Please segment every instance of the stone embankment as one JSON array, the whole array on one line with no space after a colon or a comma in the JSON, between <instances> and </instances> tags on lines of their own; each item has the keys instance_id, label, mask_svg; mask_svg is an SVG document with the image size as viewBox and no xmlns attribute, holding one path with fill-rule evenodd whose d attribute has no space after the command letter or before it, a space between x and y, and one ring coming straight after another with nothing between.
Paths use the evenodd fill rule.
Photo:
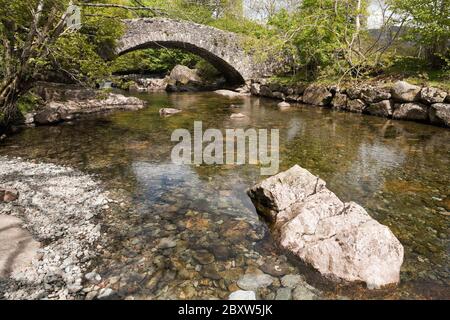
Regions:
<instances>
[{"instance_id":1,"label":"stone embankment","mask_svg":"<svg viewBox=\"0 0 450 320\"><path fill-rule=\"evenodd\" d=\"M370 216L364 208L353 202L344 203L332 192L326 188L326 182L297 165L288 170L265 180L251 188L248 193L259 214L270 222L274 237L281 248L318 272L326 279L350 282L364 282L369 289L381 288L385 286L398 283L400 279L400 269L403 262L404 248L388 227L379 223Z\"/></svg>"},{"instance_id":2,"label":"stone embankment","mask_svg":"<svg viewBox=\"0 0 450 320\"><path fill-rule=\"evenodd\" d=\"M364 84L344 89L334 86L311 85L307 86L287 86L268 82L264 80L255 80L250 85L249 90L253 95L291 102L331 108L345 111L402 120L416 121L450 128L450 93L437 88L416 86L400 80L392 85L378 85Z\"/></svg>"}]
</instances>

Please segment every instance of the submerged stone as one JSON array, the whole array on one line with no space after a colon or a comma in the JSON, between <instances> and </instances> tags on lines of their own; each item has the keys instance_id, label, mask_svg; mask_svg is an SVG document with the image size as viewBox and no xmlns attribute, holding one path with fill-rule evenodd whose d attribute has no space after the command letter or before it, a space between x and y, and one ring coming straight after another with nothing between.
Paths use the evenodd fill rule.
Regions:
<instances>
[{"instance_id":1,"label":"submerged stone","mask_svg":"<svg viewBox=\"0 0 450 320\"><path fill-rule=\"evenodd\" d=\"M254 291L247 291L239 290L230 294L229 299L230 300L256 300L256 295Z\"/></svg>"}]
</instances>

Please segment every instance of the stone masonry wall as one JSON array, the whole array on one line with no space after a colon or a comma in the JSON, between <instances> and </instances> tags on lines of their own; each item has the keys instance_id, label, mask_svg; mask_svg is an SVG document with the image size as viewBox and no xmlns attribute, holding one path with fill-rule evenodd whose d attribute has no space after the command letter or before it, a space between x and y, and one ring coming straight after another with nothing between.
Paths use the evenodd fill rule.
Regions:
<instances>
[{"instance_id":1,"label":"stone masonry wall","mask_svg":"<svg viewBox=\"0 0 450 320\"><path fill-rule=\"evenodd\" d=\"M331 108L350 112L366 114L400 120L407 120L421 122L450 128L450 93L437 88L412 85L404 81L399 81L391 85L376 85L364 84L343 90L337 86L310 85L306 86L288 86L270 83L264 79L262 80L253 80L249 87L252 95L277 99L289 102L299 103Z\"/></svg>"},{"instance_id":2,"label":"stone masonry wall","mask_svg":"<svg viewBox=\"0 0 450 320\"><path fill-rule=\"evenodd\" d=\"M184 50L195 54L203 58L209 62L222 72L229 82L233 84L239 84L254 78L271 76L271 71L272 67L268 64L262 63L257 63L252 55L245 51L243 47L243 38L235 33L228 32L212 27L194 23L189 21L185 21L163 18L145 18L141 19L136 19L124 20L126 31L117 46L116 53L120 55L128 52L145 48L168 48Z\"/></svg>"}]
</instances>

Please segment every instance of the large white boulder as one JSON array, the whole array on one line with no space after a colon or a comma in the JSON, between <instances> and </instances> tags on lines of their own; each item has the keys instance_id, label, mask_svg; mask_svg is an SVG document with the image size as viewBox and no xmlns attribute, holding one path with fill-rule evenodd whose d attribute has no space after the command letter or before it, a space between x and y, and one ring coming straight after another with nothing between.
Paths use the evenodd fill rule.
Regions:
<instances>
[{"instance_id":1,"label":"large white boulder","mask_svg":"<svg viewBox=\"0 0 450 320\"><path fill-rule=\"evenodd\" d=\"M360 206L354 202L344 203L332 192L326 188L325 182L299 166L295 166L287 171L267 179L250 189L248 193L260 214L270 219L273 225L274 236L281 248L296 256L304 263L312 267L325 277L332 280L340 279L350 282L365 282L368 288L380 288L387 285L398 283L400 278L400 269L403 262L403 247L388 227L377 222Z\"/></svg>"}]
</instances>

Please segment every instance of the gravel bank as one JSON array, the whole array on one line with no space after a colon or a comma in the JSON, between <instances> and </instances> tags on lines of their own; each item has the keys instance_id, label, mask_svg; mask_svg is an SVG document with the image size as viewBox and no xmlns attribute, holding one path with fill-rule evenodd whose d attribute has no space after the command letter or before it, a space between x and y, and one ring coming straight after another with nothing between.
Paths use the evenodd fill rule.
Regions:
<instances>
[{"instance_id":1,"label":"gravel bank","mask_svg":"<svg viewBox=\"0 0 450 320\"><path fill-rule=\"evenodd\" d=\"M0 299L84 299L90 285L86 279L85 274L92 268L92 259L96 257L98 250L102 249L101 232L101 226L96 221L95 217L107 209L108 195L91 176L82 173L70 168L49 164L28 162L18 158L10 158L0 157L0 186L17 189L20 194L19 200L9 203L0 203L0 214L15 216L21 219L24 223L23 227L30 231L34 238L41 243L41 247L38 251L37 257L29 267L24 270L12 270L9 279L0 280Z\"/></svg>"}]
</instances>

